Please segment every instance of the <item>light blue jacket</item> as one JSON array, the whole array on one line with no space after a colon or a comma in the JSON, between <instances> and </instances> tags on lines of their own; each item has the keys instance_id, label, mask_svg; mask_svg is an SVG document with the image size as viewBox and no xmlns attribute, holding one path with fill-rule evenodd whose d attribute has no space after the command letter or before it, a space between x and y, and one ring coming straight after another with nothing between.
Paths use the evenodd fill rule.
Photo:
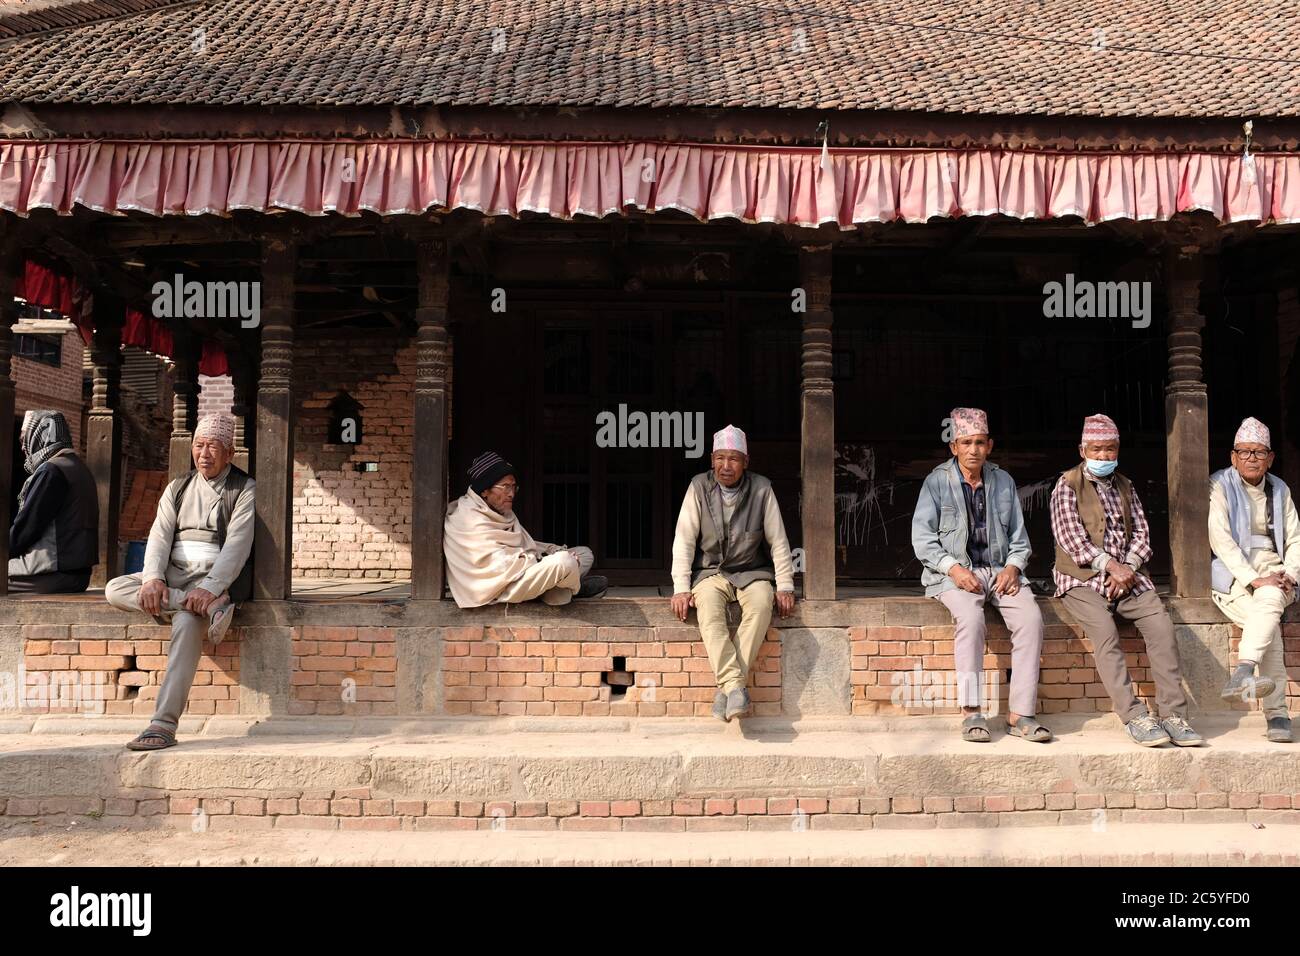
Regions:
<instances>
[{"instance_id":1,"label":"light blue jacket","mask_svg":"<svg viewBox=\"0 0 1300 956\"><path fill-rule=\"evenodd\" d=\"M967 510L961 486L962 479L956 459L951 458L931 472L924 481L912 520L912 542L915 554L923 565L922 580L926 595L932 597L957 586L947 574L956 563L969 568L968 543L970 530ZM986 516L991 564L996 574L1009 564L1021 570L1021 585L1028 586L1023 572L1032 552L1014 480L995 464L986 461L981 472L986 495Z\"/></svg>"},{"instance_id":2,"label":"light blue jacket","mask_svg":"<svg viewBox=\"0 0 1300 956\"><path fill-rule=\"evenodd\" d=\"M1233 538L1244 554L1249 555L1253 546L1251 508L1239 473L1232 466L1213 473L1211 482L1216 482L1223 488L1229 511L1229 524ZM1286 514L1286 502L1290 492L1286 483L1274 475L1266 474L1266 487L1271 495L1274 524L1273 548L1280 557L1286 555L1287 542L1285 538ZM1231 591L1234 580L1233 574L1217 555L1212 560L1212 589L1225 594Z\"/></svg>"}]
</instances>

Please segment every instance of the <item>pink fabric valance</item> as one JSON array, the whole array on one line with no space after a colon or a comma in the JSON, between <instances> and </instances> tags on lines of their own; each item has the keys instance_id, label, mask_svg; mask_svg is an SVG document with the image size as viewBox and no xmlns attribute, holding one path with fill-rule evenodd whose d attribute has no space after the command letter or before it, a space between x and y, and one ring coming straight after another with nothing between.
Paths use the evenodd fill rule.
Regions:
<instances>
[{"instance_id":1,"label":"pink fabric valance","mask_svg":"<svg viewBox=\"0 0 1300 956\"><path fill-rule=\"evenodd\" d=\"M309 214L416 214L435 207L476 209L488 214L515 216L526 210L561 217L610 215L631 206L646 211L677 209L703 220L723 218L813 226L832 222L845 229L864 223L994 214L1039 219L1078 216L1092 224L1113 219L1162 220L1192 209L1209 211L1222 221L1300 222L1300 154L1078 153L1000 150L860 149L831 151L825 170L817 149L649 143L512 143L465 141L285 142L0 141L0 207L21 215L42 207L69 214L75 204L109 214L136 211L154 215L228 214L235 210L294 210Z\"/></svg>"},{"instance_id":2,"label":"pink fabric valance","mask_svg":"<svg viewBox=\"0 0 1300 956\"><path fill-rule=\"evenodd\" d=\"M16 277L13 294L31 304L56 311L77 326L83 340L88 345L92 342L94 328L93 311L88 305L90 297L75 276L32 260L27 260L22 274ZM173 335L165 323L134 308L126 307L121 344L139 347L168 358L174 355ZM229 374L228 360L223 348L212 339L204 339L198 371L208 377Z\"/></svg>"}]
</instances>

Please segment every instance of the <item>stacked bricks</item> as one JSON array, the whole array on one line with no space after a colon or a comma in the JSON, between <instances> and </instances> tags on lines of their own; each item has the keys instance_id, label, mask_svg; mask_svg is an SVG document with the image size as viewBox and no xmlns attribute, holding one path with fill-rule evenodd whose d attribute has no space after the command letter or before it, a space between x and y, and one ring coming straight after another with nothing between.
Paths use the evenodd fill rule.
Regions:
<instances>
[{"instance_id":1,"label":"stacked bricks","mask_svg":"<svg viewBox=\"0 0 1300 956\"><path fill-rule=\"evenodd\" d=\"M415 369L415 346L380 336L373 339L303 339L295 345L295 394L303 396L298 411L295 454L293 574L298 577L409 579L412 496L411 458ZM356 445L329 445L330 403L341 390L361 405L361 439ZM358 473L354 468L357 462L378 462L379 471Z\"/></svg>"},{"instance_id":2,"label":"stacked bricks","mask_svg":"<svg viewBox=\"0 0 1300 956\"><path fill-rule=\"evenodd\" d=\"M146 540L157 512L157 504L168 481L166 471L137 469L131 471L127 478L126 489L122 499L119 532L119 541Z\"/></svg>"},{"instance_id":3,"label":"stacked bricks","mask_svg":"<svg viewBox=\"0 0 1300 956\"><path fill-rule=\"evenodd\" d=\"M850 627L851 653L852 714L857 715L898 714L957 714L951 681L954 674L954 626L934 626ZM1109 712L1113 707L1093 665L1091 644L1078 625L1048 624L1045 628L1039 680L1040 714ZM1003 624L988 624L982 693L997 691L1000 711L1005 713L1008 691L1007 672L1011 665L1011 639ZM1132 624L1120 623L1120 639L1136 694L1153 707L1155 693L1144 643ZM923 682L930 677L950 681L931 688Z\"/></svg>"},{"instance_id":4,"label":"stacked bricks","mask_svg":"<svg viewBox=\"0 0 1300 956\"><path fill-rule=\"evenodd\" d=\"M1111 824L1156 823L1229 823L1300 824L1300 794L1253 792L1076 792L1063 785L1047 793L936 796L836 794L747 796L730 795L681 797L670 799L556 800L483 800L427 799L387 795L362 786L331 790L192 792L140 791L109 797L0 797L0 819L5 825L36 817L100 816L110 823L172 824L194 829L285 828L390 831L436 830L670 832L973 828L1036 826L1087 826L1099 831Z\"/></svg>"},{"instance_id":5,"label":"stacked bricks","mask_svg":"<svg viewBox=\"0 0 1300 956\"><path fill-rule=\"evenodd\" d=\"M395 636L391 628L304 626L296 629L292 643L291 695L287 711L292 715L392 716L397 714L396 691L397 666Z\"/></svg>"},{"instance_id":6,"label":"stacked bricks","mask_svg":"<svg viewBox=\"0 0 1300 956\"><path fill-rule=\"evenodd\" d=\"M166 666L170 642L169 626L125 624L117 625L30 625L25 627L26 713L91 713L150 716L153 712ZM204 716L237 714L239 703L239 627L232 628L217 649L205 642L184 714Z\"/></svg>"},{"instance_id":7,"label":"stacked bricks","mask_svg":"<svg viewBox=\"0 0 1300 956\"><path fill-rule=\"evenodd\" d=\"M444 710L447 714L490 716L708 716L718 687L697 630L686 627L553 627L445 627L443 653ZM781 648L778 631L770 629L749 679L755 717L781 714L780 677ZM606 676L614 670L615 658L622 658L626 678Z\"/></svg>"}]
</instances>

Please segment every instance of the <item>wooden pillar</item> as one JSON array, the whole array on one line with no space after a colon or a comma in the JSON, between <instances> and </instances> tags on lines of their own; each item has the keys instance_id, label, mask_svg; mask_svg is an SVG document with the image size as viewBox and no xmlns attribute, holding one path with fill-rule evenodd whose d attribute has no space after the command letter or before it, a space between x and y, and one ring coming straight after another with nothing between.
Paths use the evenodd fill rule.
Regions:
<instances>
[{"instance_id":1,"label":"wooden pillar","mask_svg":"<svg viewBox=\"0 0 1300 956\"><path fill-rule=\"evenodd\" d=\"M124 304L101 293L95 297L94 313L95 329L92 345L93 385L86 435L86 463L95 481L99 508L98 541L99 562L92 573L92 587L103 587L108 580L119 575L118 544L122 474L122 422L119 413L121 354L121 336L124 319Z\"/></svg>"},{"instance_id":2,"label":"wooden pillar","mask_svg":"<svg viewBox=\"0 0 1300 956\"><path fill-rule=\"evenodd\" d=\"M256 427L257 473L254 598L264 600L286 600L291 596L293 448L293 399L292 388L296 246L292 237L272 233L262 238L261 366L257 392L257 418Z\"/></svg>"},{"instance_id":3,"label":"wooden pillar","mask_svg":"<svg viewBox=\"0 0 1300 956\"><path fill-rule=\"evenodd\" d=\"M834 401L832 379L832 313L831 308L832 250L830 245L804 245L799 252L800 281L806 297L802 336L801 514L804 561L803 591L805 600L834 600L836 593L835 507L834 486Z\"/></svg>"},{"instance_id":4,"label":"wooden pillar","mask_svg":"<svg viewBox=\"0 0 1300 956\"><path fill-rule=\"evenodd\" d=\"M17 309L13 295L14 286L23 264L16 233L17 227L11 217L0 214L0 598L8 594L8 532L13 517L10 513L10 490L15 477L12 473L12 450L15 407L15 385L11 374L12 328L17 319Z\"/></svg>"},{"instance_id":5,"label":"wooden pillar","mask_svg":"<svg viewBox=\"0 0 1300 956\"><path fill-rule=\"evenodd\" d=\"M255 381L251 364L247 356L232 352L229 356L229 362L233 393L231 408L231 414L235 422L234 457L233 462L235 466L251 474L248 419L251 411L254 407Z\"/></svg>"},{"instance_id":6,"label":"wooden pillar","mask_svg":"<svg viewBox=\"0 0 1300 956\"><path fill-rule=\"evenodd\" d=\"M193 431L196 426L198 391L198 363L199 341L189 330L177 326L174 330L172 425L169 452L169 480L183 476L193 468L192 453Z\"/></svg>"},{"instance_id":7,"label":"wooden pillar","mask_svg":"<svg viewBox=\"0 0 1300 956\"><path fill-rule=\"evenodd\" d=\"M1279 276L1276 306L1275 332L1277 336L1278 419L1275 427L1270 422L1273 448L1278 457L1279 467L1274 468L1291 488L1300 488L1300 359L1300 293L1295 284L1295 273L1289 270L1284 276Z\"/></svg>"},{"instance_id":8,"label":"wooden pillar","mask_svg":"<svg viewBox=\"0 0 1300 956\"><path fill-rule=\"evenodd\" d=\"M419 294L417 311L417 346L412 459L412 598L416 600L440 600L443 592L443 524L446 506L447 419L447 349L448 259L445 241L438 239L423 239L417 243L417 266Z\"/></svg>"},{"instance_id":9,"label":"wooden pillar","mask_svg":"<svg viewBox=\"0 0 1300 956\"><path fill-rule=\"evenodd\" d=\"M1168 323L1169 372L1166 393L1167 463L1171 581L1171 593L1176 596L1209 596L1211 551L1207 531L1209 506L1207 483L1209 472L1207 390L1202 375L1201 352L1201 330L1206 322L1199 306L1200 288L1205 266L1204 252L1194 245L1175 245L1165 253L1165 282L1169 314Z\"/></svg>"}]
</instances>

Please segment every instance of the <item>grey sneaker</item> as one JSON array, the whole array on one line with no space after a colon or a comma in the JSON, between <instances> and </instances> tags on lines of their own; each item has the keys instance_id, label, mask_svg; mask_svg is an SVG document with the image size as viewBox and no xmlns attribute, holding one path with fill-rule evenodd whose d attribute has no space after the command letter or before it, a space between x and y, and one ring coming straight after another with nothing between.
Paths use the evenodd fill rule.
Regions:
<instances>
[{"instance_id":1,"label":"grey sneaker","mask_svg":"<svg viewBox=\"0 0 1300 956\"><path fill-rule=\"evenodd\" d=\"M1273 742L1288 743L1293 742L1292 725L1291 719L1286 716L1276 716L1267 718L1267 727L1266 736L1268 740Z\"/></svg>"},{"instance_id":2,"label":"grey sneaker","mask_svg":"<svg viewBox=\"0 0 1300 956\"><path fill-rule=\"evenodd\" d=\"M1191 727L1184 718L1175 715L1160 720L1159 725L1165 732L1173 743L1179 747L1198 746L1202 745L1205 741L1203 737Z\"/></svg>"},{"instance_id":3,"label":"grey sneaker","mask_svg":"<svg viewBox=\"0 0 1300 956\"><path fill-rule=\"evenodd\" d=\"M1126 725L1126 729L1131 738L1141 746L1152 747L1159 746L1169 741L1170 737L1155 718L1150 713L1129 721Z\"/></svg>"},{"instance_id":4,"label":"grey sneaker","mask_svg":"<svg viewBox=\"0 0 1300 956\"><path fill-rule=\"evenodd\" d=\"M1221 691L1221 697L1225 700L1240 700L1247 702L1262 699L1275 691L1275 681L1266 675L1254 676L1254 664L1239 664Z\"/></svg>"},{"instance_id":5,"label":"grey sneaker","mask_svg":"<svg viewBox=\"0 0 1300 956\"><path fill-rule=\"evenodd\" d=\"M751 716L751 704L747 689L740 688L730 692L727 696L725 718L728 722L734 718Z\"/></svg>"},{"instance_id":6,"label":"grey sneaker","mask_svg":"<svg viewBox=\"0 0 1300 956\"><path fill-rule=\"evenodd\" d=\"M728 719L726 715L727 703L728 695L723 691L719 690L716 694L713 702L711 712L713 717L724 722Z\"/></svg>"}]
</instances>

